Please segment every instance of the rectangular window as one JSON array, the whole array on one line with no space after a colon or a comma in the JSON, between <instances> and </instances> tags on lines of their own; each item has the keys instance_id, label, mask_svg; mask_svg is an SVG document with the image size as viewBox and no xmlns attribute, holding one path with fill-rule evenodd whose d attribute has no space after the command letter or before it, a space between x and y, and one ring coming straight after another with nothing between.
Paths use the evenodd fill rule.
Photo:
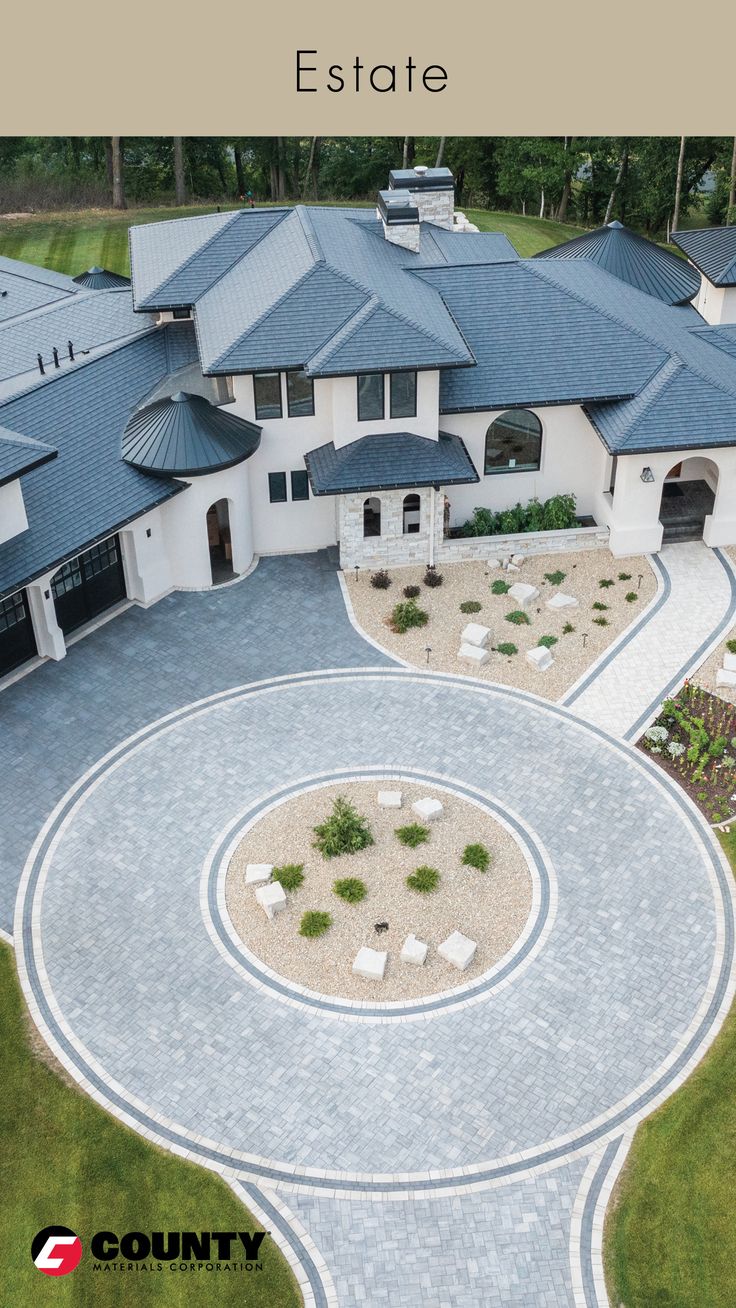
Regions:
<instances>
[{"instance_id":1,"label":"rectangular window","mask_svg":"<svg viewBox=\"0 0 736 1308\"><path fill-rule=\"evenodd\" d=\"M417 372L390 373L390 418L404 418L416 416Z\"/></svg>"},{"instance_id":2,"label":"rectangular window","mask_svg":"<svg viewBox=\"0 0 736 1308\"><path fill-rule=\"evenodd\" d=\"M384 418L384 378L382 373L361 374L357 378L357 395L358 421L379 420Z\"/></svg>"},{"instance_id":3,"label":"rectangular window","mask_svg":"<svg viewBox=\"0 0 736 1308\"><path fill-rule=\"evenodd\" d=\"M286 375L287 381L287 391L288 413L289 417L310 416L314 415L314 403L313 380L302 370L297 371L288 371Z\"/></svg>"},{"instance_id":4,"label":"rectangular window","mask_svg":"<svg viewBox=\"0 0 736 1308\"><path fill-rule=\"evenodd\" d=\"M282 503L287 501L286 472L273 472L268 474L269 488L269 497L271 503Z\"/></svg>"},{"instance_id":5,"label":"rectangular window","mask_svg":"<svg viewBox=\"0 0 736 1308\"><path fill-rule=\"evenodd\" d=\"M253 378L255 402L255 412L257 421L282 417L282 409L280 376L279 372L255 373Z\"/></svg>"},{"instance_id":6,"label":"rectangular window","mask_svg":"<svg viewBox=\"0 0 736 1308\"><path fill-rule=\"evenodd\" d=\"M309 489L308 476L306 470L293 470L291 473L291 497L292 501L303 501L309 499Z\"/></svg>"},{"instance_id":7,"label":"rectangular window","mask_svg":"<svg viewBox=\"0 0 736 1308\"><path fill-rule=\"evenodd\" d=\"M189 307L181 307L177 308L174 308L172 315L174 320L182 320L189 319L191 315Z\"/></svg>"}]
</instances>

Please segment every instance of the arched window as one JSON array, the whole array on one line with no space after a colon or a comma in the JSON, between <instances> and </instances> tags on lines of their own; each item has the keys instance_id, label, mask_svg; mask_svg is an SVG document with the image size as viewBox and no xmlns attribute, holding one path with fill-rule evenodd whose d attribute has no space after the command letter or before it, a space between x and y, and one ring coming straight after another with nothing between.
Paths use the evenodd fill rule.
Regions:
<instances>
[{"instance_id":1,"label":"arched window","mask_svg":"<svg viewBox=\"0 0 736 1308\"><path fill-rule=\"evenodd\" d=\"M375 537L380 537L381 533L381 502L379 498L375 497L369 497L364 501L363 512L363 530L364 538Z\"/></svg>"},{"instance_id":2,"label":"arched window","mask_svg":"<svg viewBox=\"0 0 736 1308\"><path fill-rule=\"evenodd\" d=\"M493 422L486 432L484 474L537 470L540 466L542 434L542 426L537 416L528 410L518 409L505 412Z\"/></svg>"},{"instance_id":3,"label":"arched window","mask_svg":"<svg viewBox=\"0 0 736 1308\"><path fill-rule=\"evenodd\" d=\"M403 502L403 534L411 534L418 533L420 529L420 496L414 492L405 496Z\"/></svg>"}]
</instances>

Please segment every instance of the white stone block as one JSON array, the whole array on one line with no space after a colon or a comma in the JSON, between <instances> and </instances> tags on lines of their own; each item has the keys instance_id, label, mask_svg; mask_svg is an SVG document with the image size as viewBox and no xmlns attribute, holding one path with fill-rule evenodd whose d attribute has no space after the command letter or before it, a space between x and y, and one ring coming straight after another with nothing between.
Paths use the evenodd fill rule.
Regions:
<instances>
[{"instance_id":1,"label":"white stone block","mask_svg":"<svg viewBox=\"0 0 736 1308\"><path fill-rule=\"evenodd\" d=\"M287 900L286 894L280 882L274 882L260 887L256 891L256 898L264 910L269 920L273 919L275 915L285 908Z\"/></svg>"},{"instance_id":2,"label":"white stone block","mask_svg":"<svg viewBox=\"0 0 736 1308\"><path fill-rule=\"evenodd\" d=\"M492 568L496 568L501 567L502 563L501 559L495 558L490 558L488 561L488 566Z\"/></svg>"},{"instance_id":3,"label":"white stone block","mask_svg":"<svg viewBox=\"0 0 736 1308\"><path fill-rule=\"evenodd\" d=\"M506 571L513 573L519 573L521 569L519 565L509 562L506 566Z\"/></svg>"},{"instance_id":4,"label":"white stone block","mask_svg":"<svg viewBox=\"0 0 736 1308\"><path fill-rule=\"evenodd\" d=\"M400 955L401 962L420 966L424 964L428 950L428 944L420 940L412 933L407 936L403 944Z\"/></svg>"},{"instance_id":5,"label":"white stone block","mask_svg":"<svg viewBox=\"0 0 736 1308\"><path fill-rule=\"evenodd\" d=\"M736 655L726 651L723 658L723 669L732 672L736 672Z\"/></svg>"},{"instance_id":6,"label":"white stone block","mask_svg":"<svg viewBox=\"0 0 736 1308\"><path fill-rule=\"evenodd\" d=\"M481 666L489 661L489 652L480 646L463 643L458 652L458 658L471 662L476 666Z\"/></svg>"},{"instance_id":7,"label":"white stone block","mask_svg":"<svg viewBox=\"0 0 736 1308\"><path fill-rule=\"evenodd\" d=\"M515 565L519 567L523 564L525 557L524 553L518 553L511 556L511 562Z\"/></svg>"},{"instance_id":8,"label":"white stone block","mask_svg":"<svg viewBox=\"0 0 736 1308\"><path fill-rule=\"evenodd\" d=\"M736 687L736 671L719 669L716 676L716 687Z\"/></svg>"},{"instance_id":9,"label":"white stone block","mask_svg":"<svg viewBox=\"0 0 736 1308\"><path fill-rule=\"evenodd\" d=\"M378 791L378 803L379 807L391 809L400 809L402 806L402 792L391 790Z\"/></svg>"},{"instance_id":10,"label":"white stone block","mask_svg":"<svg viewBox=\"0 0 736 1308\"><path fill-rule=\"evenodd\" d=\"M552 665L554 661L550 650L544 646L538 646L527 651L526 656L527 661L529 662L540 671L548 670Z\"/></svg>"},{"instance_id":11,"label":"white stone block","mask_svg":"<svg viewBox=\"0 0 736 1308\"><path fill-rule=\"evenodd\" d=\"M477 943L456 930L444 941L438 947L438 954L457 969L464 972L473 960L477 949Z\"/></svg>"},{"instance_id":12,"label":"white stone block","mask_svg":"<svg viewBox=\"0 0 736 1308\"><path fill-rule=\"evenodd\" d=\"M273 871L273 865L263 864L247 864L245 871L245 884L248 885L269 882Z\"/></svg>"},{"instance_id":13,"label":"white stone block","mask_svg":"<svg viewBox=\"0 0 736 1308\"><path fill-rule=\"evenodd\" d=\"M374 950L368 947L362 947L358 952L354 960L352 968L353 973L369 980L382 980L384 976L387 958L387 952Z\"/></svg>"},{"instance_id":14,"label":"white stone block","mask_svg":"<svg viewBox=\"0 0 736 1308\"><path fill-rule=\"evenodd\" d=\"M520 605L525 610L531 606L539 597L539 589L528 583L517 582L512 585L507 593L509 597Z\"/></svg>"},{"instance_id":15,"label":"white stone block","mask_svg":"<svg viewBox=\"0 0 736 1308\"><path fill-rule=\"evenodd\" d=\"M433 798L425 797L413 803L412 810L424 821L433 821L440 817L443 811L443 806L441 802Z\"/></svg>"},{"instance_id":16,"label":"white stone block","mask_svg":"<svg viewBox=\"0 0 736 1308\"><path fill-rule=\"evenodd\" d=\"M558 610L566 608L574 608L579 606L578 599L570 595L560 592L558 592L546 602L546 607L551 610Z\"/></svg>"},{"instance_id":17,"label":"white stone block","mask_svg":"<svg viewBox=\"0 0 736 1308\"><path fill-rule=\"evenodd\" d=\"M461 643L483 647L487 645L490 639L491 633L490 629L478 623L471 623L466 624L461 634Z\"/></svg>"}]
</instances>

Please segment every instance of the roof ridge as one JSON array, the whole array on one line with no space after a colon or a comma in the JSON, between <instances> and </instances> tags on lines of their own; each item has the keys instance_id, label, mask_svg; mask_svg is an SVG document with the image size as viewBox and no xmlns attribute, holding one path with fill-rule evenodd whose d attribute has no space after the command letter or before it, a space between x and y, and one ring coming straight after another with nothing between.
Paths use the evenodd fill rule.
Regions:
<instances>
[{"instance_id":1,"label":"roof ridge","mask_svg":"<svg viewBox=\"0 0 736 1308\"><path fill-rule=\"evenodd\" d=\"M625 443L634 433L666 387L670 385L675 376L687 366L678 355L672 355L652 376L639 393L640 397L644 397L651 387L651 394L644 398L635 420L628 430ZM631 400L622 402L625 404L633 404L638 396Z\"/></svg>"},{"instance_id":2,"label":"roof ridge","mask_svg":"<svg viewBox=\"0 0 736 1308\"><path fill-rule=\"evenodd\" d=\"M311 218L309 208L303 204L298 204L294 207L311 252L316 261L322 263L327 262L320 240Z\"/></svg>"},{"instance_id":3,"label":"roof ridge","mask_svg":"<svg viewBox=\"0 0 736 1308\"><path fill-rule=\"evenodd\" d=\"M210 370L219 368L230 354L239 346L259 327L264 323L267 319L284 301L288 297L315 273L323 265L314 263L283 291L244 332L229 344L223 353L218 356L210 366ZM197 331L197 341L199 349L199 335L196 325L196 313L195 315L195 331Z\"/></svg>"},{"instance_id":4,"label":"roof ridge","mask_svg":"<svg viewBox=\"0 0 736 1308\"><path fill-rule=\"evenodd\" d=\"M207 286L198 299L209 293L220 281L229 274L267 238L271 235L291 211L286 208L274 224L266 229L248 249L244 251ZM223 231L229 228L231 224L227 224ZM177 272L181 272L180 268Z\"/></svg>"},{"instance_id":5,"label":"roof ridge","mask_svg":"<svg viewBox=\"0 0 736 1308\"><path fill-rule=\"evenodd\" d=\"M381 304L380 300L375 294L371 294L363 288L356 288L363 290L367 297L361 305L341 323L309 358L308 362L310 370L316 365L320 367L329 359L342 342L338 342L336 338L340 336L350 324L354 324L353 330L343 338L348 341L361 323L367 321Z\"/></svg>"},{"instance_id":6,"label":"roof ridge","mask_svg":"<svg viewBox=\"0 0 736 1308\"><path fill-rule=\"evenodd\" d=\"M145 297L147 301L159 294L167 283L177 276L195 260L201 256L223 232L234 226L240 215L241 210L234 210L226 222L221 225L188 256L162 279ZM201 215L201 217L211 217L214 215ZM132 226L129 230L129 244L130 238ZM178 220L165 220L169 222ZM157 224L148 224L154 226Z\"/></svg>"}]
</instances>

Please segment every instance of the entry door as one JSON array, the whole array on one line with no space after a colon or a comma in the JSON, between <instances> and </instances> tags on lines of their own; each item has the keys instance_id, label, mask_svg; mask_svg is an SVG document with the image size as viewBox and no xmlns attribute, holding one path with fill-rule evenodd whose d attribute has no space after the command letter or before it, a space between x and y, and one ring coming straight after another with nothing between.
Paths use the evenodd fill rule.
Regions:
<instances>
[{"instance_id":1,"label":"entry door","mask_svg":"<svg viewBox=\"0 0 736 1308\"><path fill-rule=\"evenodd\" d=\"M125 585L119 539L116 535L84 552L64 565L53 579L52 584L57 620L62 631L67 634L89 621L125 597Z\"/></svg>"},{"instance_id":2,"label":"entry door","mask_svg":"<svg viewBox=\"0 0 736 1308\"><path fill-rule=\"evenodd\" d=\"M19 591L0 602L0 676L10 671L35 655L37 650L28 604L26 591Z\"/></svg>"}]
</instances>

